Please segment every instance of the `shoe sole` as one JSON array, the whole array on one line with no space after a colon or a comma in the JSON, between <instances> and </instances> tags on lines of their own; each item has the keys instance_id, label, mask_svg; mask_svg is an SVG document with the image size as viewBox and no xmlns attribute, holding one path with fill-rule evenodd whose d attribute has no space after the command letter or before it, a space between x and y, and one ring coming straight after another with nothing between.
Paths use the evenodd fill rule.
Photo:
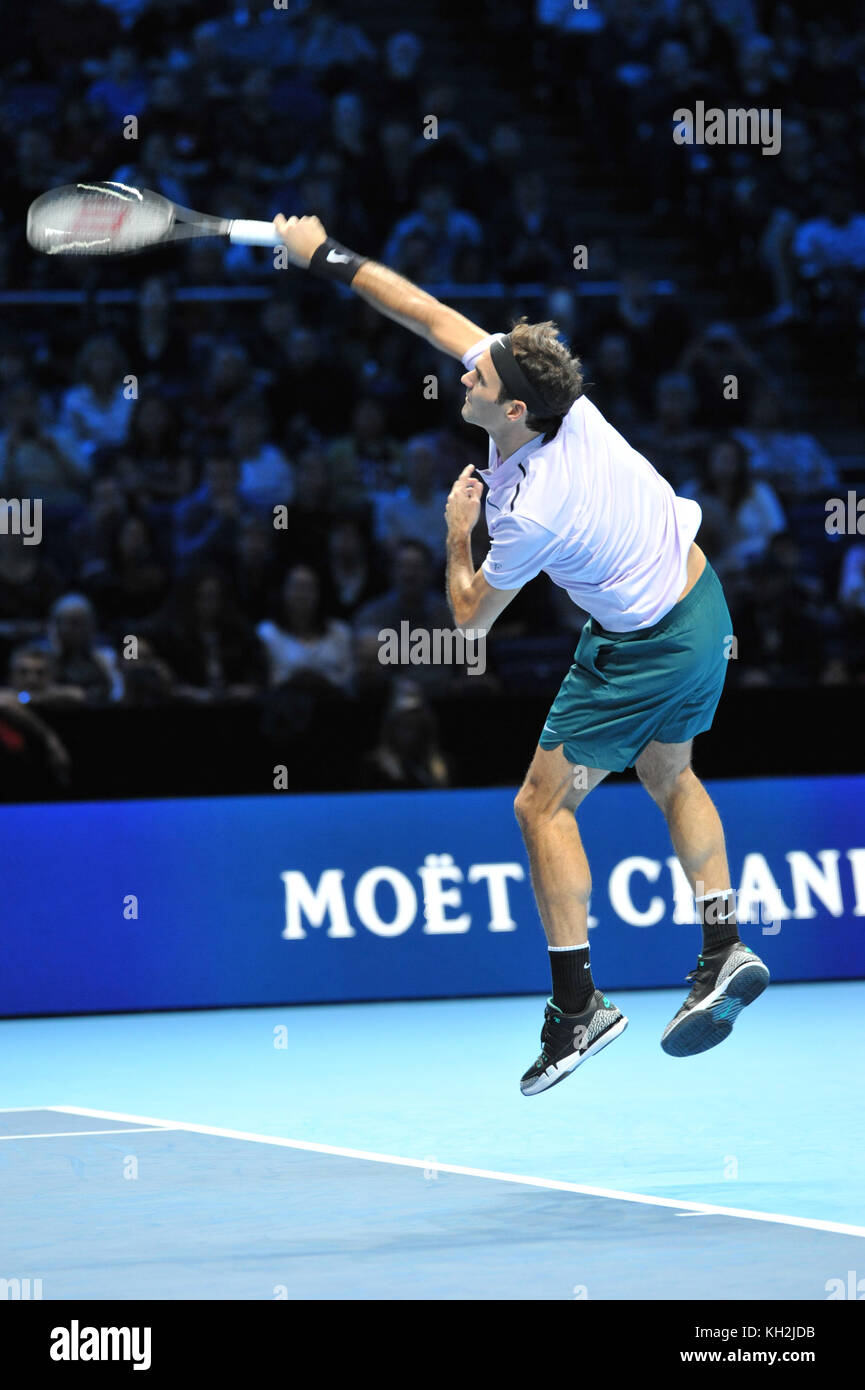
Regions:
<instances>
[{"instance_id":1,"label":"shoe sole","mask_svg":"<svg viewBox=\"0 0 865 1390\"><path fill-rule=\"evenodd\" d=\"M530 1096L544 1092L568 1078L585 1060L595 1055L624 1032L628 1024L628 1019L623 1014L620 1019L599 1036L584 1052L572 1054L549 1067L526 1088L521 1085L522 1095Z\"/></svg>"},{"instance_id":2,"label":"shoe sole","mask_svg":"<svg viewBox=\"0 0 865 1390\"><path fill-rule=\"evenodd\" d=\"M661 1047L669 1055L679 1057L695 1055L718 1045L728 1037L737 1018L743 1009L762 994L769 982L770 976L767 967L761 962L748 962L740 967L718 988L696 1007L687 1013L676 1026L661 1039Z\"/></svg>"}]
</instances>

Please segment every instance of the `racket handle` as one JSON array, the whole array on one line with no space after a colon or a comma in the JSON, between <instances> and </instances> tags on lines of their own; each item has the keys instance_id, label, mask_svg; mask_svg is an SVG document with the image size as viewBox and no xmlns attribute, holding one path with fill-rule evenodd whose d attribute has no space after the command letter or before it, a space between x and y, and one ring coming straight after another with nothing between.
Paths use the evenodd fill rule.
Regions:
<instances>
[{"instance_id":1,"label":"racket handle","mask_svg":"<svg viewBox=\"0 0 865 1390\"><path fill-rule=\"evenodd\" d=\"M236 219L231 221L229 225L228 236L231 243L236 244L255 246L275 246L281 244L281 239L272 222L254 220Z\"/></svg>"}]
</instances>

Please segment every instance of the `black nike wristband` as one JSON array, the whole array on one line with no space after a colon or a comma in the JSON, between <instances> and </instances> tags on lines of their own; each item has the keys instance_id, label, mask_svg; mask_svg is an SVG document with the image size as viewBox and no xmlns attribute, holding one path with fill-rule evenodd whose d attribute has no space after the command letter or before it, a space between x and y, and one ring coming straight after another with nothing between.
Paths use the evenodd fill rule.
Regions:
<instances>
[{"instance_id":1,"label":"black nike wristband","mask_svg":"<svg viewBox=\"0 0 865 1390\"><path fill-rule=\"evenodd\" d=\"M359 268L368 258L363 257L343 246L329 236L315 251L309 263L309 270L324 279L337 280L350 285Z\"/></svg>"}]
</instances>

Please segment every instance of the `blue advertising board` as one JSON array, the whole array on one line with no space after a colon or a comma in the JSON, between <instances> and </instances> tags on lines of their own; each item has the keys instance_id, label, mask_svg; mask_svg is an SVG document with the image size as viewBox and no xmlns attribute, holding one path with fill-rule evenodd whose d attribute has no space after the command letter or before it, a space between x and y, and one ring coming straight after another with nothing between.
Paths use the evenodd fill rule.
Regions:
<instances>
[{"instance_id":1,"label":"blue advertising board","mask_svg":"<svg viewBox=\"0 0 865 1390\"><path fill-rule=\"evenodd\" d=\"M547 992L547 957L509 790L488 790L13 806L0 808L0 1015L14 1015ZM708 785L724 821L742 936L763 956L777 981L865 977L865 777L731 781ZM578 817L593 876L590 929L595 976L607 990L680 984L695 962L700 939L691 898L659 811L637 784L604 784L587 799Z\"/></svg>"}]
</instances>

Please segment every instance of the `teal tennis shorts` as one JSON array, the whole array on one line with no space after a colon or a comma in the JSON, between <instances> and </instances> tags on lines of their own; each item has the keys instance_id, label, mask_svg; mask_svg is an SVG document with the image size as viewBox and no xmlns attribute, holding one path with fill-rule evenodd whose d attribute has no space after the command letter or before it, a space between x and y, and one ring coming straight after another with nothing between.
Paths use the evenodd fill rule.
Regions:
<instances>
[{"instance_id":1,"label":"teal tennis shorts","mask_svg":"<svg viewBox=\"0 0 865 1390\"><path fill-rule=\"evenodd\" d=\"M617 772L632 766L650 741L679 744L710 728L722 692L731 648L732 622L719 578L709 562L690 593L653 627L627 633L608 632L592 618L584 625L572 665L551 708L539 742L546 751L562 746L565 757L573 763Z\"/></svg>"}]
</instances>

